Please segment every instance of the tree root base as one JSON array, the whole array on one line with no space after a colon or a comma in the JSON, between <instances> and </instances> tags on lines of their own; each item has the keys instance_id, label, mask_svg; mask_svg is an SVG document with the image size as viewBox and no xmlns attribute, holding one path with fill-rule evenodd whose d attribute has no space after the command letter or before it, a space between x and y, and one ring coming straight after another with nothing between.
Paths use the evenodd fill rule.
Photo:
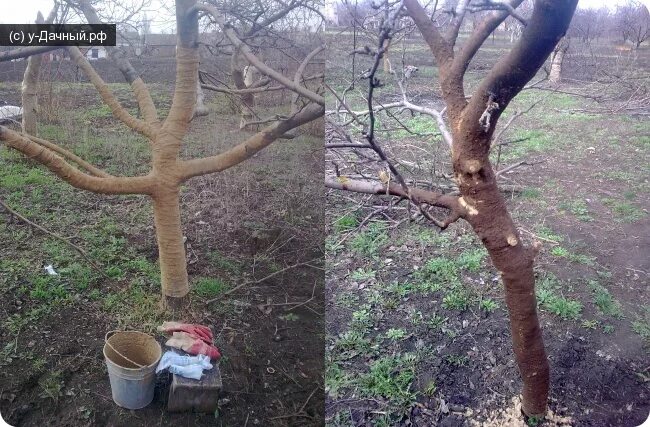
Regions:
<instances>
[{"instance_id":1,"label":"tree root base","mask_svg":"<svg viewBox=\"0 0 650 427\"><path fill-rule=\"evenodd\" d=\"M174 297L163 295L161 302L161 307L164 311L174 315L180 315L184 313L189 309L190 305L190 299L189 295L182 297Z\"/></svg>"}]
</instances>

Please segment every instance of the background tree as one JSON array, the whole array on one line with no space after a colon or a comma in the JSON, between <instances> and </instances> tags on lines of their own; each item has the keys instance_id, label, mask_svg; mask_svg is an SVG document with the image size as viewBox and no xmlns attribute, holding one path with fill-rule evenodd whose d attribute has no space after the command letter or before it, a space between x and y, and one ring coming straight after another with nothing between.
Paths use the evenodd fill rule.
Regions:
<instances>
[{"instance_id":1,"label":"background tree","mask_svg":"<svg viewBox=\"0 0 650 427\"><path fill-rule=\"evenodd\" d=\"M624 42L630 41L637 50L644 41L650 37L650 13L645 5L639 1L633 0L629 0L626 4L617 8L615 18L615 24L618 31L622 36Z\"/></svg>"},{"instance_id":2,"label":"background tree","mask_svg":"<svg viewBox=\"0 0 650 427\"><path fill-rule=\"evenodd\" d=\"M106 194L140 194L149 196L152 200L160 262L163 303L174 310L188 304L189 290L179 202L181 184L192 177L221 171L237 165L271 144L287 132L322 116L325 107L322 95L303 86L299 69L291 79L274 70L261 61L228 25L220 11L212 6L200 4L195 0L177 0L175 5L178 40L176 52L176 84L169 113L165 119L159 119L158 112L147 87L121 52L113 49L114 59L130 84L140 109L142 118L134 117L121 104L77 47L68 47L68 54L86 75L114 116L134 131L149 139L151 152L151 170L147 175L128 177L112 176L53 143L23 132L0 126L0 141L43 165L63 180L80 189ZM243 142L219 154L199 159L181 160L179 154L192 120L197 94L199 58L198 32L200 15L209 16L216 22L221 32L261 71L296 94L285 115L279 115L258 132ZM25 57L52 49L25 48L6 52L0 59ZM91 3L84 0L75 3L89 22L98 22L99 18Z\"/></svg>"},{"instance_id":3,"label":"background tree","mask_svg":"<svg viewBox=\"0 0 650 427\"><path fill-rule=\"evenodd\" d=\"M229 1L211 0L210 5L224 12L227 22L253 52L263 53L263 60L276 62L275 67L281 69L296 68L300 67L300 60L295 56L296 52L301 57L309 56L312 51L317 50L312 56L318 54L322 49L319 41L310 36L322 23L322 17L318 11L319 3L313 0L293 0L287 3L275 1L254 2L250 1L233 3ZM213 42L204 45L211 52L221 52L230 57L228 71L203 68L200 74L203 89L225 93L233 98L241 116L240 129L255 131L265 122L256 113L256 98L259 93L282 90L285 86L272 84L273 79L259 69L248 59L246 54L227 37L222 37ZM305 76L300 77L307 82L318 76ZM302 33L302 37L290 37L286 35ZM289 66L277 66L286 61L293 64ZM225 75L226 80L219 75Z\"/></svg>"},{"instance_id":4,"label":"background tree","mask_svg":"<svg viewBox=\"0 0 650 427\"><path fill-rule=\"evenodd\" d=\"M525 246L506 207L506 203L497 183L497 176L489 157L493 145L500 137L495 131L499 117L510 102L537 73L566 31L577 4L577 0L536 0L530 19L523 18L516 9L524 0L511 0L506 2L474 1L459 2L454 14L444 28L439 28L430 17L430 13L415 0L406 0L396 5L384 1L384 15L375 49L368 52L373 58L373 67L363 76L368 79L367 111L353 111L347 106L343 97L335 92L336 110L327 114L347 118L338 121L328 120L331 134L345 142L328 144L329 148L347 147L356 150L372 150L379 159L378 179L372 179L365 170L355 176L342 174L337 167L326 178L326 185L331 188L373 194L392 195L409 201L425 217L442 229L461 218L468 222L484 244L504 284L506 302L510 316L513 347L523 382L523 410L527 416L542 416L546 413L549 384L549 368L537 315L533 263L540 245ZM453 167L453 177L459 194L447 193L416 187L406 181L383 147L376 131L376 112L393 108L405 109L428 115L438 124L443 140L450 148ZM441 93L445 106L442 110L415 104L408 99L403 78L396 81L402 95L397 102L375 105L373 98L375 90L385 84L376 75L384 50L385 40L391 38L403 8L412 19L429 47L437 65ZM492 67L470 96L466 96L464 78L470 62L490 35L511 15L525 24L522 34L516 45ZM459 31L466 16L476 11L485 12L491 10L473 30L461 47L456 47ZM344 127L353 124L362 130L366 143L357 143ZM430 206L446 209L449 213L444 220L437 219L429 210Z\"/></svg>"}]
</instances>

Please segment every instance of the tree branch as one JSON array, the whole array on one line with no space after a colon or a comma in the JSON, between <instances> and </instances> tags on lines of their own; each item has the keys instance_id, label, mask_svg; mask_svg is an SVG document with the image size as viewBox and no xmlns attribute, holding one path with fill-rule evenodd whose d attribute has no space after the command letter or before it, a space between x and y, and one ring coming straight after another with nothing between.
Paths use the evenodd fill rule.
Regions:
<instances>
[{"instance_id":1,"label":"tree branch","mask_svg":"<svg viewBox=\"0 0 650 427\"><path fill-rule=\"evenodd\" d=\"M322 116L324 112L324 107L314 104L310 104L291 117L285 120L279 121L265 128L245 141L226 151L218 155L205 158L185 161L181 162L182 174L181 180L186 180L192 177L222 171L234 166L242 162L268 146L290 130L300 126Z\"/></svg>"},{"instance_id":2,"label":"tree branch","mask_svg":"<svg viewBox=\"0 0 650 427\"><path fill-rule=\"evenodd\" d=\"M108 86L99 75L81 52L77 46L71 46L67 48L71 57L75 62L84 72L96 89L103 100L111 109L114 116L125 124L130 128L145 136L151 140L155 138L156 131L152 126L145 122L132 116L119 102L113 94Z\"/></svg>"},{"instance_id":3,"label":"tree branch","mask_svg":"<svg viewBox=\"0 0 650 427\"><path fill-rule=\"evenodd\" d=\"M26 58L31 56L40 54L63 48L60 46L30 46L26 47L18 48L3 52L0 52L0 62L4 62L12 60Z\"/></svg>"},{"instance_id":4,"label":"tree branch","mask_svg":"<svg viewBox=\"0 0 650 427\"><path fill-rule=\"evenodd\" d=\"M126 80L131 86L133 90L144 120L155 128L159 126L156 108L150 93L146 86L124 53L119 47L107 46L105 48L109 56L121 72ZM89 0L79 0L75 3L71 3L74 7L78 8L85 17L89 24L101 24L102 22Z\"/></svg>"},{"instance_id":5,"label":"tree branch","mask_svg":"<svg viewBox=\"0 0 650 427\"><path fill-rule=\"evenodd\" d=\"M342 176L336 177L326 176L325 181L325 187L335 189L349 191L360 193L380 195L390 195L399 197L409 199L418 206L425 205L440 207L449 209L451 212L447 219L441 222L434 219L429 216L427 219L434 221L439 227L444 229L450 224L460 218L464 218L469 214L460 202L460 198L456 196L448 195L418 188L409 187L409 194L405 190L400 184L392 183L385 184L379 181L375 181L366 179L352 179Z\"/></svg>"},{"instance_id":6,"label":"tree branch","mask_svg":"<svg viewBox=\"0 0 650 427\"><path fill-rule=\"evenodd\" d=\"M538 0L535 4L533 14L520 39L508 54L498 61L487 76L482 81L469 102L465 119L470 121L479 120L490 100L494 103L498 104L498 108L492 113L492 126L484 132L492 132L498 118L509 103L534 76L552 51L555 46L565 33L577 4L577 0Z\"/></svg>"},{"instance_id":7,"label":"tree branch","mask_svg":"<svg viewBox=\"0 0 650 427\"><path fill-rule=\"evenodd\" d=\"M472 59L490 35L510 14L507 10L495 11L480 23L478 27L474 30L454 59L452 67L451 74L460 75L464 74ZM520 5L525 0L506 0L509 7L514 9Z\"/></svg>"},{"instance_id":8,"label":"tree branch","mask_svg":"<svg viewBox=\"0 0 650 427\"><path fill-rule=\"evenodd\" d=\"M421 6L418 0L404 0L403 2L410 16L420 31L424 39L429 46L439 67L441 67L453 59L453 49L449 42L445 39L428 16L425 9Z\"/></svg>"},{"instance_id":9,"label":"tree branch","mask_svg":"<svg viewBox=\"0 0 650 427\"><path fill-rule=\"evenodd\" d=\"M238 36L233 28L226 23L225 19L217 9L208 5L203 4L195 6L194 11L201 10L211 15L234 46L235 49L241 51L242 55L258 70L263 74L275 80L289 89L322 106L326 104L322 96L300 85L295 84L293 81L268 66L255 56L251 50Z\"/></svg>"},{"instance_id":10,"label":"tree branch","mask_svg":"<svg viewBox=\"0 0 650 427\"><path fill-rule=\"evenodd\" d=\"M82 172L69 164L61 157L48 148L36 143L14 131L0 125L0 141L4 141L10 147L22 153L28 157L42 164L59 177L74 187L98 193L109 194L150 194L155 184L154 179L151 175L135 177L107 177L107 178L92 176Z\"/></svg>"}]
</instances>

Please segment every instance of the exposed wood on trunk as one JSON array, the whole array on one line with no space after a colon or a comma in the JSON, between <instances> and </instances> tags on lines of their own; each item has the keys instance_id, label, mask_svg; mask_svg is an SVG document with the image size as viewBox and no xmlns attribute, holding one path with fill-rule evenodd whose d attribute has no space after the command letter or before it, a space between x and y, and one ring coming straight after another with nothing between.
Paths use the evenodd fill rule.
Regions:
<instances>
[{"instance_id":1,"label":"exposed wood on trunk","mask_svg":"<svg viewBox=\"0 0 650 427\"><path fill-rule=\"evenodd\" d=\"M551 57L551 66L549 74L549 82L556 84L561 82L562 67L564 57L569 47L569 40L567 37L563 37L560 41L555 48Z\"/></svg>"}]
</instances>

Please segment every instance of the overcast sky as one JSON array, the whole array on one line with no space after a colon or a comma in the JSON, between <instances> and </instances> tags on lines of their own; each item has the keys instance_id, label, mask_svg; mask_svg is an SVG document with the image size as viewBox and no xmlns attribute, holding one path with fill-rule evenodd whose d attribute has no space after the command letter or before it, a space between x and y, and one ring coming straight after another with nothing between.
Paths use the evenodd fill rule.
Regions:
<instances>
[{"instance_id":1,"label":"overcast sky","mask_svg":"<svg viewBox=\"0 0 650 427\"><path fill-rule=\"evenodd\" d=\"M12 2L11 7L6 7L2 9L2 13L0 17L0 23L29 23L34 21L37 11L41 11L46 16L51 9L53 4L52 0L21 0L18 2ZM170 0L152 0L152 5L147 13L148 18L152 20L152 30L155 32L169 32L174 28L173 14L162 12L166 9L169 10ZM586 8L598 8L604 6L613 7L622 1L596 0L579 0L579 7ZM650 8L650 0L642 0L643 3ZM165 4L169 5L166 7L160 7ZM130 1L137 2L137 0L127 0Z\"/></svg>"}]
</instances>

